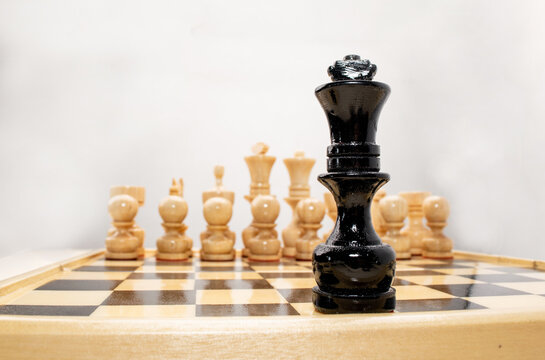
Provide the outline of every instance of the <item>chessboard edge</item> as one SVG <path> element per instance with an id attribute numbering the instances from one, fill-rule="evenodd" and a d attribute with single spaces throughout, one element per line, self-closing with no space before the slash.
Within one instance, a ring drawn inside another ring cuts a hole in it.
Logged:
<path id="1" fill-rule="evenodd" d="M 89 319 L 83 322 L 77 319 L 17 319 L 10 317 L 0 320 L 0 345 L 5 355 L 30 356 L 40 353 L 43 359 L 53 358 L 58 359 L 70 358 L 77 353 L 79 358 L 99 358 L 107 356 L 112 359 L 131 357 L 137 359 L 149 357 L 150 352 L 163 359 L 178 358 L 182 352 L 186 358 L 263 358 L 275 354 L 275 358 L 287 358 L 291 355 L 319 356 L 327 353 L 329 357 L 360 358 L 364 353 L 366 358 L 383 358 L 388 354 L 396 358 L 403 352 L 405 358 L 475 358 L 475 353 L 482 357 L 507 358 L 511 357 L 536 358 L 545 351 L 545 344 L 541 340 L 545 330 L 545 311 L 533 312 L 514 310 L 458 314 L 451 313 L 437 314 L 431 313 L 366 316 L 357 317 L 339 316 L 323 318 L 276 318 L 230 319 L 212 318 L 207 321 L 200 319 L 186 319 L 182 320 L 166 319 L 156 321 L 112 319 L 107 320 Z"/>
<path id="2" fill-rule="evenodd" d="M 0 297 L 5 296 L 15 291 L 23 288 L 27 286 L 31 286 L 41 280 L 50 277 L 67 269 L 73 269 L 95 258 L 97 258 L 103 255 L 105 251 L 103 250 L 92 250 L 82 255 L 81 254 L 67 259 L 56 262 L 6 279 L 0 282 Z"/>
<path id="3" fill-rule="evenodd" d="M 455 258 L 487 262 L 491 263 L 525 267 L 534 269 L 535 270 L 540 270 L 545 271 L 545 261 L 540 260 L 536 260 L 521 258 L 487 254 L 471 252 L 466 251 L 454 250 L 454 254 Z"/>

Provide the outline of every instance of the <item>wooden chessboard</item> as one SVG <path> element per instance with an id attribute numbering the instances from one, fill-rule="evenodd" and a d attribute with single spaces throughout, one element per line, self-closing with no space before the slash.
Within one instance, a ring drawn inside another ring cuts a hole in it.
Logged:
<path id="1" fill-rule="evenodd" d="M 397 292 L 396 312 L 388 314 L 326 315 L 315 312 L 311 300 L 311 288 L 315 285 L 311 263 L 284 259 L 279 263 L 256 263 L 238 258 L 231 262 L 207 262 L 196 258 L 183 262 L 156 261 L 151 252 L 143 259 L 135 261 L 104 260 L 102 252 L 91 255 L 18 280 L 0 289 L 0 345 L 18 355 L 31 351 L 43 358 L 71 358 L 75 351 L 92 359 L 102 355 L 115 358 L 119 348 L 130 347 L 120 353 L 134 357 L 152 352 L 162 358 L 176 357 L 193 349 L 197 357 L 250 358 L 271 352 L 288 357 L 302 357 L 326 353 L 335 356 L 357 356 L 365 353 L 368 358 L 382 358 L 386 353 L 404 350 L 407 358 L 423 358 L 422 350 L 433 349 L 428 355 L 435 358 L 459 358 L 462 353 L 506 357 L 526 351 L 527 356 L 543 355 L 545 332 L 545 272 L 538 269 L 543 264 L 524 262 L 499 263 L 498 258 L 458 254 L 454 260 L 435 260 L 418 258 L 408 261 L 398 261 L 394 286 Z M 143 345 L 155 348 L 143 350 Z"/>

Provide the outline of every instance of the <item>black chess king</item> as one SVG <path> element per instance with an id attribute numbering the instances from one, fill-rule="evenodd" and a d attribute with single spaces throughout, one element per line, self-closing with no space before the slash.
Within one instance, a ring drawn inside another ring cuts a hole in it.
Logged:
<path id="1" fill-rule="evenodd" d="M 333 231 L 325 243 L 317 246 L 313 254 L 313 269 L 317 285 L 313 289 L 313 302 L 316 309 L 324 313 L 392 312 L 395 307 L 395 290 L 391 286 L 394 278 L 396 262 L 394 250 L 388 244 L 383 244 L 374 229 L 371 220 L 370 207 L 376 191 L 390 179 L 389 175 L 380 171 L 380 148 L 375 141 L 380 112 L 390 93 L 389 85 L 371 80 L 376 72 L 376 66 L 356 55 L 349 55 L 328 68 L 328 73 L 333 81 L 318 87 L 314 92 L 329 121 L 331 144 L 327 149 L 327 173 L 318 176 L 318 180 L 333 194 L 339 212 Z"/>

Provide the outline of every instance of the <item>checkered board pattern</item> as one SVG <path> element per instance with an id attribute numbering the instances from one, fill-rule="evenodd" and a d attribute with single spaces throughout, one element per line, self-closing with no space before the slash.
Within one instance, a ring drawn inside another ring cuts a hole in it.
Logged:
<path id="1" fill-rule="evenodd" d="M 114 261 L 96 258 L 77 268 L 61 272 L 14 297 L 0 299 L 0 315 L 61 316 L 77 316 L 111 318 L 127 317 L 131 318 L 160 317 L 176 318 L 222 316 L 336 316 L 316 313 L 311 302 L 311 288 L 315 285 L 311 263 L 284 259 L 279 263 L 258 263 L 240 259 L 230 262 L 206 262 L 196 258 L 183 262 L 162 262 L 149 255 L 145 259 L 134 261 Z M 398 261 L 394 286 L 397 291 L 397 312 L 454 311 L 485 311 L 489 309 L 522 308 L 530 310 L 545 309 L 545 272 L 529 269 L 461 259 L 447 260 L 434 260 L 418 258 L 408 261 Z"/>

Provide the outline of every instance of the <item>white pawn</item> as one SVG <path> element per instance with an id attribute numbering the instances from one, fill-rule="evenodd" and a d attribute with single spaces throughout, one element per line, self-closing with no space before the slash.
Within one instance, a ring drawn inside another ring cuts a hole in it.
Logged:
<path id="1" fill-rule="evenodd" d="M 253 217 L 253 221 L 252 225 L 256 230 L 256 234 L 249 240 L 249 259 L 253 261 L 279 261 L 281 256 L 281 244 L 276 230 L 274 229 L 276 225 L 275 222 L 279 214 L 280 208 L 279 202 L 274 196 L 268 195 L 259 195 L 251 202 L 251 209 Z"/>
<path id="2" fill-rule="evenodd" d="M 325 204 L 312 197 L 299 201 L 296 207 L 297 214 L 303 231 L 302 236 L 299 237 L 296 242 L 296 260 L 312 260 L 312 255 L 315 248 L 318 244 L 323 243 L 323 239 L 318 236 L 317 232 L 325 215 Z"/>
<path id="3" fill-rule="evenodd" d="M 380 239 L 384 242 L 390 245 L 395 250 L 397 259 L 411 259 L 411 247 L 410 238 L 400 232 L 408 213 L 408 205 L 406 200 L 401 197 L 396 195 L 383 197 L 379 203 L 381 214 L 385 222 L 386 234 Z"/>
<path id="4" fill-rule="evenodd" d="M 229 229 L 227 225 L 231 218 L 232 214 L 232 203 L 227 199 L 219 197 L 212 197 L 205 201 L 203 208 L 203 215 L 208 224 L 206 234 L 202 240 L 201 258 L 204 260 L 225 261 L 233 260 L 235 258 L 234 241 L 229 235 Z"/>
<path id="5" fill-rule="evenodd" d="M 158 260 L 186 260 L 188 257 L 188 243 L 184 236 L 180 234 L 180 229 L 183 225 L 183 221 L 187 214 L 188 207 L 186 201 L 178 195 L 169 195 L 160 202 L 159 209 L 160 216 L 163 220 L 162 225 L 166 233 L 157 240 L 157 252 L 156 256 Z"/>
<path id="6" fill-rule="evenodd" d="M 443 234 L 443 229 L 447 224 L 447 219 L 450 212 L 450 208 L 448 202 L 445 198 L 438 196 L 428 196 L 423 203 L 423 208 L 425 216 L 427 220 L 427 224 L 431 231 L 423 240 L 423 256 L 428 258 L 443 259 L 453 258 L 453 251 L 452 253 L 453 244 L 452 240 Z"/>
<path id="7" fill-rule="evenodd" d="M 130 186 L 122 185 L 120 186 L 114 186 L 110 187 L 110 198 L 115 197 L 113 196 L 124 194 L 132 196 L 138 202 L 139 208 L 144 205 L 145 197 L 145 188 L 141 186 Z M 138 253 L 138 257 L 145 257 L 145 250 L 144 246 L 145 234 L 145 230 L 138 226 L 135 222 L 130 230 L 132 234 L 138 238 L 139 242 Z M 108 233 L 110 236 L 116 229 L 112 229 Z"/>
<path id="8" fill-rule="evenodd" d="M 108 204 L 108 210 L 110 215 L 113 220 L 112 224 L 116 230 L 110 231 L 106 241 L 106 250 L 105 257 L 108 259 L 136 259 L 138 256 L 139 240 L 130 230 L 134 224 L 134 219 L 138 210 L 138 202 L 130 195 L 123 194 L 111 197 Z"/>

